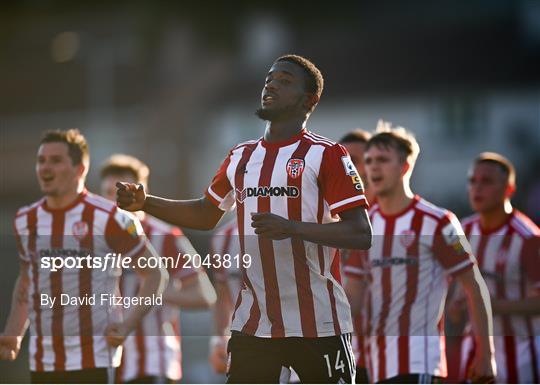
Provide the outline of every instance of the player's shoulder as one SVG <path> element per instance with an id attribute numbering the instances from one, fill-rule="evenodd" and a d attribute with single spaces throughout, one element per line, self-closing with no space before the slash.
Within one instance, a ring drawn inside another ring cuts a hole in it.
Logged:
<path id="1" fill-rule="evenodd" d="M 23 206 L 18 209 L 16 213 L 15 218 L 21 217 L 27 214 L 33 210 L 37 208 L 43 204 L 45 200 L 45 198 L 41 198 L 41 199 L 27 205 Z"/>
<path id="2" fill-rule="evenodd" d="M 255 139 L 242 142 L 235 145 L 230 151 L 230 153 L 232 153 L 236 151 L 244 149 L 246 147 L 253 147 L 257 145 L 262 139 L 263 138 L 257 138 L 259 139 Z"/>
<path id="3" fill-rule="evenodd" d="M 454 213 L 447 209 L 439 206 L 421 197 L 417 196 L 417 203 L 415 209 L 419 211 L 423 214 L 431 217 L 438 221 L 450 220 L 457 219 Z"/>
<path id="4" fill-rule="evenodd" d="M 331 148 L 336 146 L 336 144 L 338 148 L 341 145 L 339 145 L 334 141 L 321 135 L 315 133 L 307 130 L 303 137 L 306 141 L 313 145 L 320 145 L 326 148 Z"/>
<path id="5" fill-rule="evenodd" d="M 107 213 L 111 213 L 116 210 L 119 210 L 115 203 L 100 196 L 89 192 L 84 198 L 85 204 L 89 205 L 99 210 L 103 211 Z"/>
<path id="6" fill-rule="evenodd" d="M 376 202 L 374 202 L 370 207 L 368 211 L 368 215 L 372 218 L 374 214 L 380 211 L 380 207 L 378 203 Z"/>
<path id="7" fill-rule="evenodd" d="M 466 227 L 467 226 L 471 225 L 478 222 L 479 220 L 479 214 L 476 213 L 471 215 L 461 218 L 460 223 L 461 221 L 462 226 Z"/>
<path id="8" fill-rule="evenodd" d="M 167 235 L 171 234 L 176 235 L 181 235 L 183 234 L 180 228 L 165 222 L 155 217 L 146 214 L 143 221 L 143 225 L 149 229 L 153 235 Z"/>
<path id="9" fill-rule="evenodd" d="M 517 210 L 513 210 L 512 217 L 510 221 L 510 224 L 515 231 L 525 238 L 538 237 L 540 236 L 540 230 L 536 224 L 528 217 L 523 213 Z"/>

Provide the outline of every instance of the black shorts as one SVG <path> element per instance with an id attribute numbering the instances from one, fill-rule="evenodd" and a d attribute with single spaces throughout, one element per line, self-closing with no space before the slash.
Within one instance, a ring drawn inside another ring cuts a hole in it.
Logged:
<path id="1" fill-rule="evenodd" d="M 31 383 L 44 384 L 49 384 L 53 383 L 60 384 L 87 383 L 101 383 L 105 384 L 109 383 L 108 368 L 93 368 L 91 369 L 86 369 L 71 371 L 36 372 L 32 371 L 30 373 Z"/>
<path id="2" fill-rule="evenodd" d="M 130 384 L 173 384 L 178 383 L 178 381 L 172 380 L 166 377 L 162 376 L 145 376 L 143 377 L 138 377 L 130 380 L 125 383 Z"/>
<path id="3" fill-rule="evenodd" d="M 227 378 L 227 383 L 279 383 L 282 369 L 290 367 L 296 371 L 302 383 L 354 383 L 355 375 L 355 360 L 351 345 L 351 334 L 346 334 L 328 337 L 310 338 L 295 337 L 279 338 L 263 338 L 250 336 L 234 331 L 228 344 L 229 360 Z"/>

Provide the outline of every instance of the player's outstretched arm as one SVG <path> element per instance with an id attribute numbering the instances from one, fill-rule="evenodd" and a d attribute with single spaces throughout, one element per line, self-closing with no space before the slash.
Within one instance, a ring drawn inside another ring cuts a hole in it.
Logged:
<path id="1" fill-rule="evenodd" d="M 0 337 L 0 360 L 15 360 L 20 350 L 21 342 L 28 326 L 28 291 L 30 284 L 30 279 L 28 273 L 29 265 L 27 262 L 21 261 L 19 274 L 14 287 L 10 312 L 4 331 Z"/>
<path id="2" fill-rule="evenodd" d="M 218 208 L 204 197 L 198 199 L 186 200 L 172 200 L 158 197 L 146 194 L 142 185 L 138 184 L 119 182 L 117 185 L 117 203 L 120 208 L 130 211 L 137 211 L 142 210 L 153 216 L 162 220 L 180 227 L 185 227 L 200 230 L 209 230 L 214 228 L 225 212 Z"/>
<path id="3" fill-rule="evenodd" d="M 468 269 L 456 276 L 456 278 L 463 288 L 467 297 L 468 308 L 478 350 L 475 357 L 470 375 L 472 380 L 481 382 L 488 381 L 495 376 L 492 335 L 493 337 L 493 328 L 492 313 L 489 292 L 484 280 L 476 264 L 470 269 Z"/>
<path id="4" fill-rule="evenodd" d="M 371 247 L 372 235 L 371 225 L 365 208 L 361 207 L 354 207 L 340 213 L 341 221 L 332 223 L 322 224 L 296 221 L 292 221 L 271 213 L 252 213 L 252 225 L 258 235 L 272 239 L 277 240 L 295 237 L 322 245 L 338 248 L 349 249 L 367 250 Z"/>

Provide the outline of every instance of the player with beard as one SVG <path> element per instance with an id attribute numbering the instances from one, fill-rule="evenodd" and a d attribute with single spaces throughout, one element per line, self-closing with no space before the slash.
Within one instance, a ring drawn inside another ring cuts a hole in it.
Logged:
<path id="1" fill-rule="evenodd" d="M 462 285 L 467 295 L 474 333 L 479 349 L 472 366 L 472 378 L 476 381 L 492 381 L 494 372 L 492 347 L 490 341 L 492 326 L 488 291 L 455 215 L 426 201 L 411 191 L 410 180 L 415 162 L 420 150 L 415 138 L 403 128 L 391 128 L 389 124 L 381 122 L 376 133 L 367 143 L 365 158 L 367 176 L 377 202 L 370 210 L 370 217 L 373 227 L 373 247 L 362 256 L 348 262 L 345 271 L 350 280 L 357 278 L 364 281 L 368 275 L 370 283 L 367 295 L 363 293 L 359 284 L 355 292 L 350 291 L 353 313 L 363 311 L 368 320 L 369 331 L 367 335 L 370 373 L 372 381 L 380 383 L 433 383 L 441 381 L 447 372 L 444 344 L 444 336 L 440 329 L 441 310 L 447 291 L 447 276 L 452 276 Z"/>
<path id="2" fill-rule="evenodd" d="M 228 344 L 229 358 L 228 383 L 278 382 L 282 367 L 292 367 L 298 374 L 302 382 L 325 383 L 354 382 L 355 364 L 350 342 L 352 327 L 349 304 L 343 289 L 332 275 L 333 248 L 368 249 L 371 243 L 371 229 L 366 210 L 367 204 L 359 176 L 346 151 L 342 146 L 307 130 L 304 125 L 318 103 L 323 87 L 323 79 L 319 70 L 307 59 L 292 54 L 277 58 L 267 74 L 261 97 L 261 107 L 256 114 L 267 123 L 263 138 L 238 144 L 229 153 L 203 197 L 192 200 L 169 200 L 148 195 L 140 185 L 125 183 L 119 184 L 117 199 L 119 205 L 131 211 L 141 210 L 178 226 L 206 230 L 213 229 L 226 210 L 236 207 L 241 255 L 251 256 L 251 264 L 242 266 L 243 286 L 238 297 L 232 323 L 232 335 Z"/>

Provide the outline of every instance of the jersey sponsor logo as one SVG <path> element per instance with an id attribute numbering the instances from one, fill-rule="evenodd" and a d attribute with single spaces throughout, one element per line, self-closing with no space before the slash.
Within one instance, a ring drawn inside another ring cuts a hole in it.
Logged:
<path id="1" fill-rule="evenodd" d="M 257 187 L 248 187 L 241 190 L 236 189 L 236 197 L 239 203 L 243 203 L 246 198 L 255 197 L 285 197 L 296 198 L 300 195 L 299 190 L 296 186 L 277 187 L 267 186 L 261 186 Z"/>
<path id="2" fill-rule="evenodd" d="M 303 159 L 292 158 L 288 160 L 286 167 L 287 173 L 291 178 L 295 179 L 299 178 L 302 174 L 304 169 L 305 163 Z"/>
<path id="3" fill-rule="evenodd" d="M 409 248 L 414 242 L 416 238 L 416 233 L 412 230 L 410 229 L 406 229 L 401 232 L 398 237 L 399 237 L 400 242 L 405 248 Z"/>
<path id="4" fill-rule="evenodd" d="M 442 233 L 444 240 L 448 246 L 452 247 L 453 250 L 458 254 L 462 254 L 467 253 L 465 249 L 460 236 L 455 226 L 451 222 L 442 229 Z"/>
<path id="5" fill-rule="evenodd" d="M 346 175 L 351 176 L 357 176 L 358 174 L 356 169 L 350 157 L 348 156 L 342 156 L 341 159 Z"/>
<path id="6" fill-rule="evenodd" d="M 87 236 L 89 231 L 89 227 L 87 223 L 83 221 L 79 221 L 75 223 L 74 223 L 72 227 L 72 232 L 73 236 L 79 240 L 83 239 Z"/>
<path id="7" fill-rule="evenodd" d="M 413 257 L 385 257 L 380 259 L 375 259 L 370 262 L 371 267 L 380 267 L 382 268 L 395 266 L 400 265 L 410 265 L 414 266 L 418 265 L 418 259 Z"/>

